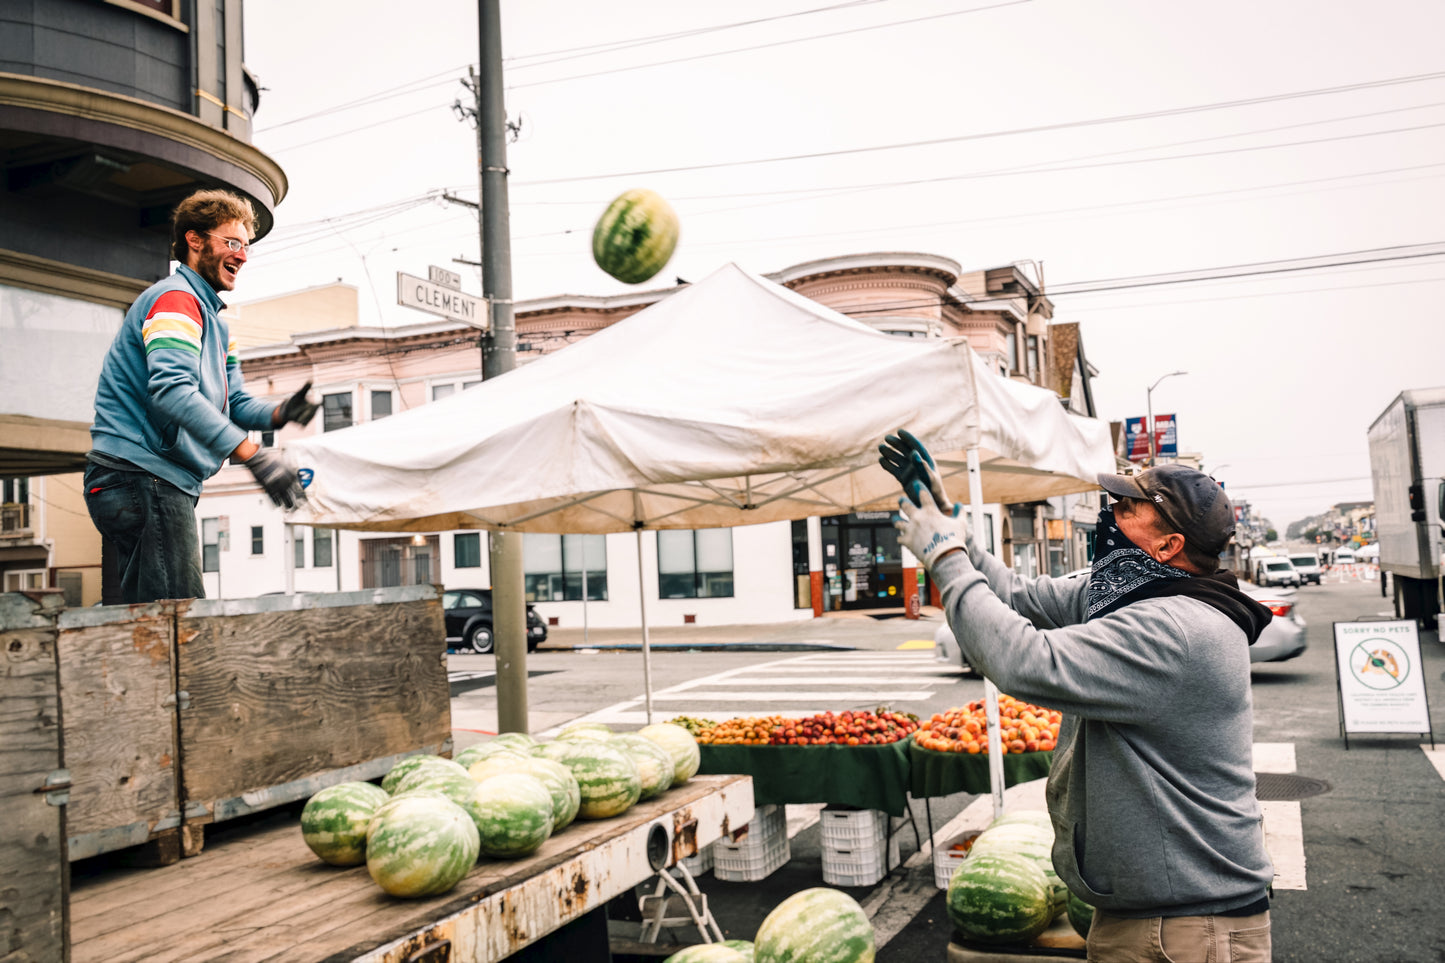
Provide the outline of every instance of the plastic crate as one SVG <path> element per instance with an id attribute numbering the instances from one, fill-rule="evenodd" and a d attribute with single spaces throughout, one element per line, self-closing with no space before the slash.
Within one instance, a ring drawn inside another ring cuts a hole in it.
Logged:
<path id="1" fill-rule="evenodd" d="M 723 881 L 746 882 L 761 880 L 779 869 L 789 861 L 791 855 L 789 842 L 785 832 L 780 837 L 761 844 L 715 845 L 713 873 L 715 878 Z"/>
<path id="2" fill-rule="evenodd" d="M 822 874 L 824 883 L 837 886 L 872 886 L 880 881 L 885 873 L 881 850 L 876 846 L 849 851 L 824 848 L 822 852 Z"/>
<path id="3" fill-rule="evenodd" d="M 704 847 L 695 855 L 678 860 L 678 865 L 684 866 L 693 877 L 697 877 L 713 869 L 714 863 L 713 844 Z"/>
<path id="4" fill-rule="evenodd" d="M 822 810 L 819 815 L 823 843 L 825 847 L 829 845 L 844 849 L 850 849 L 877 839 L 887 833 L 888 817 L 884 812 L 876 810 L 853 810 L 828 807 Z"/>
<path id="5" fill-rule="evenodd" d="M 959 851 L 951 849 L 954 844 L 966 841 L 979 835 L 979 831 L 973 830 L 953 838 L 934 850 L 933 859 L 936 886 L 940 889 L 946 890 L 953 874 L 969 855 L 967 851 Z"/>

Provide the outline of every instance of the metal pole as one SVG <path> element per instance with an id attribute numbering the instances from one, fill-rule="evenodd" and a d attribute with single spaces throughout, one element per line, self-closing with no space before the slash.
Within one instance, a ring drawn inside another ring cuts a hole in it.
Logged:
<path id="1" fill-rule="evenodd" d="M 1152 387 L 1146 390 L 1147 419 L 1145 429 L 1149 445 L 1149 466 L 1153 468 L 1156 458 L 1154 424 L 1152 412 Z"/>
<path id="2" fill-rule="evenodd" d="M 643 561 L 642 531 L 639 527 L 636 531 L 636 541 L 638 568 L 639 601 L 641 614 L 642 649 L 645 693 L 644 692 L 646 719 L 648 724 L 652 724 L 652 679 L 650 665 L 650 640 L 647 620 L 646 589 Z"/>
<path id="3" fill-rule="evenodd" d="M 1004 804 L 1003 797 L 1005 782 L 999 711 L 999 692 L 992 680 L 985 678 L 984 695 L 988 752 L 988 761 L 990 788 L 995 819 L 1003 814 Z M 982 547 L 987 544 L 984 535 L 983 499 L 981 479 L 981 466 L 977 448 L 969 448 L 966 452 L 972 535 L 976 546 Z"/>
<path id="4" fill-rule="evenodd" d="M 500 0 L 479 0 L 479 117 L 483 293 L 490 305 L 491 325 L 483 340 L 483 379 L 501 376 L 515 367 L 515 330 L 513 317 L 506 154 L 506 132 L 500 23 Z M 521 533 L 492 533 L 489 556 L 493 599 L 499 732 L 529 732 L 524 601 Z"/>
<path id="5" fill-rule="evenodd" d="M 578 536 L 582 543 L 582 604 L 584 627 L 584 646 L 590 645 L 589 636 L 588 611 L 588 575 L 587 546 L 585 541 L 586 535 Z"/>

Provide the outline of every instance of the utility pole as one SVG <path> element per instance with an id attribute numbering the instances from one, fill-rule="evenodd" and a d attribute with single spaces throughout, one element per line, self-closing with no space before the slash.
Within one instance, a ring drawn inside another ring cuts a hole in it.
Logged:
<path id="1" fill-rule="evenodd" d="M 497 377 L 515 368 L 516 337 L 513 312 L 506 151 L 507 126 L 504 99 L 499 0 L 478 0 L 479 69 L 474 78 L 478 99 L 479 171 L 481 192 L 481 254 L 484 296 L 490 307 L 491 323 L 482 341 L 482 371 L 484 380 Z M 498 708 L 498 732 L 529 732 L 526 630 L 521 533 L 492 531 L 489 538 Z"/>

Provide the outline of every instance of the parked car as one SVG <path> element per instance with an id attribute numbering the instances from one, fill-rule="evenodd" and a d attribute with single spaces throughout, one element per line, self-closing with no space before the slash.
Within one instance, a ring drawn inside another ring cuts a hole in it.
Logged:
<path id="1" fill-rule="evenodd" d="M 492 652 L 494 647 L 491 589 L 450 589 L 443 592 L 443 607 L 448 648 L 463 653 L 475 652 L 484 653 Z M 528 651 L 532 651 L 547 638 L 547 627 L 532 605 L 528 604 L 526 610 Z"/>
<path id="2" fill-rule="evenodd" d="M 1268 606 L 1274 617 L 1250 649 L 1250 663 L 1284 661 L 1300 656 L 1306 649 L 1306 622 L 1296 613 L 1295 600 L 1296 591 L 1291 588 L 1263 588 L 1247 581 L 1240 581 L 1239 588 L 1256 601 Z M 949 664 L 972 668 L 961 652 L 952 632 L 945 620 L 934 633 L 935 659 Z M 1090 569 L 1081 569 L 1067 574 L 1064 578 L 1088 578 Z"/>
<path id="3" fill-rule="evenodd" d="M 1302 578 L 1286 556 L 1257 559 L 1254 564 L 1254 582 L 1261 586 L 1299 586 Z"/>
<path id="4" fill-rule="evenodd" d="M 1299 575 L 1301 584 L 1312 583 L 1317 585 L 1321 584 L 1323 571 L 1320 565 L 1319 559 L 1314 553 L 1289 554 L 1288 559 Z"/>

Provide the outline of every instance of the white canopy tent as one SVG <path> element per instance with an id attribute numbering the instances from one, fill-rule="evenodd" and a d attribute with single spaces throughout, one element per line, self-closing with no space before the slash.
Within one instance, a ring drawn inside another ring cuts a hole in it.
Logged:
<path id="1" fill-rule="evenodd" d="M 727 527 L 868 510 L 895 509 L 901 488 L 877 463 L 876 447 L 886 434 L 905 426 L 927 445 L 952 485 L 950 495 L 973 503 L 977 530 L 982 502 L 1017 502 L 1094 489 L 1096 475 L 1115 467 L 1107 423 L 1069 414 L 1050 391 L 1006 380 L 990 372 L 962 339 L 912 339 L 890 336 L 732 265 L 577 344 L 452 397 L 384 419 L 299 441 L 289 449 L 313 475 L 306 501 L 290 521 L 370 531 L 417 532 L 469 529 L 583 534 L 668 529 Z M 650 678 L 645 603 L 641 637 L 650 714 Z"/>

